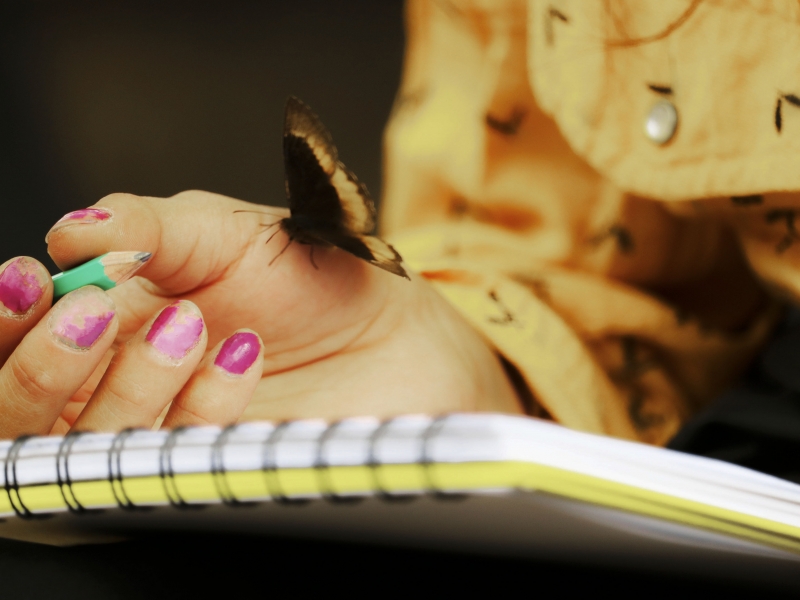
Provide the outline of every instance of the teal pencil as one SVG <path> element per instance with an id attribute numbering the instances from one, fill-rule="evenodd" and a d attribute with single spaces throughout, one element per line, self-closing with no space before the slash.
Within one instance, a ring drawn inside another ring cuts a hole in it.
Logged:
<path id="1" fill-rule="evenodd" d="M 58 299 L 70 292 L 87 285 L 93 285 L 105 290 L 111 289 L 131 278 L 151 257 L 151 252 L 111 252 L 91 260 L 77 267 L 53 276 L 54 290 L 54 299 Z"/>

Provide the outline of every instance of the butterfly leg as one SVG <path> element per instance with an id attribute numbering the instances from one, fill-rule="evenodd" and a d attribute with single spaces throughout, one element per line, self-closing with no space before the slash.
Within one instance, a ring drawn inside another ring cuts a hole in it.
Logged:
<path id="1" fill-rule="evenodd" d="M 280 230 L 276 230 L 268 239 L 265 243 L 265 245 L 269 244 L 269 243 L 275 236 Z M 290 237 L 290 242 L 288 243 L 291 243 L 291 239 Z"/>
<path id="2" fill-rule="evenodd" d="M 262 223 L 260 225 L 261 228 L 263 228 L 263 232 L 267 231 L 276 225 L 280 224 L 280 220 L 274 222 L 270 224 Z"/>
<path id="3" fill-rule="evenodd" d="M 271 266 L 287 249 L 292 243 L 294 241 L 294 237 L 290 236 L 287 243 L 279 253 L 270 261 L 269 266 Z M 273 236 L 275 235 L 274 233 Z"/>
<path id="4" fill-rule="evenodd" d="M 312 244 L 310 244 L 310 251 L 309 256 L 311 264 L 313 265 L 316 270 L 320 270 L 319 269 L 317 265 L 314 260 L 314 250 L 315 246 Z"/>

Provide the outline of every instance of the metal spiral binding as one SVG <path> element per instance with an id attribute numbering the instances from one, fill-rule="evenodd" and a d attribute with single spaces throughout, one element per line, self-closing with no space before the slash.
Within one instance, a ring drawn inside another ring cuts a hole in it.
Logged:
<path id="1" fill-rule="evenodd" d="M 270 432 L 262 444 L 262 467 L 268 492 L 274 502 L 284 504 L 305 504 L 309 500 L 288 498 L 281 487 L 278 471 L 276 447 L 293 421 L 287 421 L 279 424 Z M 443 428 L 449 415 L 434 418 L 420 434 L 420 464 L 425 479 L 426 491 L 432 497 L 444 499 L 462 499 L 466 494 L 445 492 L 437 485 L 433 473 L 432 444 Z M 122 510 L 146 510 L 152 508 L 136 506 L 126 494 L 121 466 L 121 460 L 126 440 L 138 430 L 126 429 L 114 436 L 107 453 L 109 482 L 116 502 Z M 83 506 L 74 494 L 69 469 L 70 456 L 75 443 L 85 433 L 72 431 L 60 442 L 56 455 L 57 482 L 66 506 L 71 513 L 84 514 L 94 511 Z M 346 497 L 334 492 L 330 471 L 332 465 L 326 460 L 325 447 L 343 422 L 338 420 L 327 427 L 317 438 L 314 468 L 317 474 L 321 498 L 332 503 L 363 501 L 362 496 Z M 374 495 L 381 500 L 393 502 L 404 502 L 418 498 L 418 494 L 392 493 L 381 482 L 380 469 L 382 464 L 378 459 L 376 449 L 378 443 L 397 419 L 391 418 L 380 423 L 369 436 L 366 465 L 371 473 Z M 169 503 L 176 508 L 202 508 L 200 504 L 190 504 L 181 497 L 175 479 L 172 457 L 178 438 L 185 428 L 171 430 L 159 450 L 159 474 Z M 221 503 L 230 506 L 254 505 L 236 498 L 230 487 L 224 462 L 223 450 L 236 426 L 232 425 L 223 429 L 211 445 L 211 472 Z M 34 513 L 22 502 L 17 475 L 17 463 L 22 447 L 32 436 L 23 436 L 14 441 L 8 451 L 4 465 L 5 477 L 4 489 L 17 516 L 28 519 L 52 516 Z"/>
<path id="2" fill-rule="evenodd" d="M 291 421 L 285 421 L 276 426 L 263 443 L 262 456 L 262 467 L 268 492 L 273 501 L 282 504 L 305 504 L 309 501 L 305 499 L 291 499 L 285 496 L 280 485 L 275 449 L 276 444 L 280 439 L 284 432 L 292 423 Z"/>
<path id="3" fill-rule="evenodd" d="M 376 449 L 376 444 L 396 419 L 394 418 L 389 418 L 380 423 L 370 436 L 368 450 L 367 466 L 369 467 L 372 478 L 375 497 L 386 502 L 408 502 L 417 499 L 419 496 L 412 494 L 397 494 L 387 491 L 380 479 L 379 474 L 381 463 L 377 460 Z"/>
<path id="4" fill-rule="evenodd" d="M 231 491 L 227 478 L 227 474 L 225 469 L 223 451 L 226 444 L 231 433 L 236 429 L 236 425 L 232 424 L 224 428 L 217 437 L 213 443 L 211 449 L 211 472 L 215 487 L 222 503 L 228 506 L 240 506 L 245 504 L 252 505 L 252 503 L 246 503 L 239 501 Z"/>
<path id="5" fill-rule="evenodd" d="M 467 498 L 466 494 L 460 493 L 445 492 L 439 489 L 433 479 L 431 465 L 435 464 L 432 459 L 430 446 L 432 441 L 440 432 L 444 426 L 445 422 L 450 415 L 442 415 L 433 420 L 423 432 L 421 436 L 421 441 L 420 464 L 423 468 L 424 475 L 427 485 L 429 494 L 437 499 L 454 500 L 461 500 Z"/>
<path id="6" fill-rule="evenodd" d="M 85 432 L 69 432 L 63 439 L 59 446 L 56 457 L 57 481 L 64 501 L 71 513 L 84 513 L 89 512 L 77 499 L 72 488 L 72 481 L 69 472 L 69 461 L 73 446 L 78 439 Z"/>
<path id="7" fill-rule="evenodd" d="M 346 497 L 340 495 L 333 491 L 333 487 L 330 478 L 330 464 L 324 460 L 324 453 L 325 445 L 342 423 L 341 420 L 333 423 L 328 426 L 319 437 L 317 441 L 317 449 L 314 467 L 316 471 L 321 495 L 324 500 L 334 503 L 356 503 L 362 501 L 364 497 L 358 496 Z"/>
<path id="8" fill-rule="evenodd" d="M 183 509 L 194 509 L 204 507 L 200 504 L 191 504 L 185 501 L 181 496 L 175 480 L 175 475 L 172 463 L 172 452 L 176 446 L 178 437 L 186 430 L 186 427 L 179 427 L 170 431 L 165 441 L 162 445 L 159 451 L 159 475 L 169 502 L 173 507 Z"/>
<path id="9" fill-rule="evenodd" d="M 27 508 L 22 501 L 19 491 L 19 485 L 17 481 L 17 475 L 16 464 L 21 448 L 32 436 L 21 436 L 15 440 L 9 449 L 4 467 L 5 477 L 5 490 L 8 496 L 13 509 L 18 516 L 24 519 L 32 519 L 42 515 L 36 515 Z"/>
<path id="10" fill-rule="evenodd" d="M 130 500 L 125 491 L 123 483 L 123 478 L 121 470 L 121 456 L 126 439 L 132 435 L 137 429 L 130 428 L 120 431 L 114 438 L 108 452 L 108 466 L 109 480 L 115 500 L 120 508 L 124 510 L 132 510 L 145 508 L 147 507 L 138 507 Z"/>

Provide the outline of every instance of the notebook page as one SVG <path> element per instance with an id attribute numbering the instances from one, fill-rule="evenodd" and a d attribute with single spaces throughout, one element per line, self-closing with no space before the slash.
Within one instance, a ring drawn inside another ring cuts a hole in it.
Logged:
<path id="1" fill-rule="evenodd" d="M 492 429 L 505 446 L 503 459 L 526 461 L 550 466 L 660 493 L 785 523 L 800 527 L 800 486 L 723 462 L 615 439 L 577 432 L 550 423 L 521 420 L 506 416 L 453 415 L 435 446 L 441 450 L 435 459 L 445 462 L 459 461 L 466 456 L 461 431 L 470 431 L 466 438 L 475 436 L 475 428 L 482 427 Z M 451 444 L 450 437 L 456 438 Z"/>
<path id="2" fill-rule="evenodd" d="M 800 529 L 800 486 L 717 461 L 570 430 L 536 419 L 490 414 L 457 414 L 437 419 L 419 415 L 404 416 L 382 423 L 371 417 L 347 419 L 333 425 L 317 419 L 278 424 L 248 423 L 229 428 L 205 427 L 171 431 L 129 431 L 121 433 L 32 438 L 12 444 L 0 442 L 0 479 L 12 502 L 7 511 L 39 513 L 121 506 L 131 508 L 172 504 L 176 506 L 380 494 L 396 495 L 441 492 L 495 493 L 516 488 L 552 490 L 547 473 L 515 466 L 544 466 L 562 473 L 591 477 L 579 486 L 605 485 L 606 503 L 615 503 L 613 494 L 636 495 L 638 502 L 669 504 L 674 515 L 700 512 L 707 519 L 733 519 L 737 526 L 760 527 L 753 518 Z M 456 485 L 434 473 L 456 473 L 443 465 L 466 465 Z M 700 505 L 676 504 L 670 498 Z M 485 471 L 473 479 L 474 467 Z"/>

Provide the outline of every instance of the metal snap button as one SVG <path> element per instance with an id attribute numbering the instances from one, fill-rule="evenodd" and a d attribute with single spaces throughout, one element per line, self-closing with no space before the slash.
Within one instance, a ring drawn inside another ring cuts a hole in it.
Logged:
<path id="1" fill-rule="evenodd" d="M 670 102 L 666 100 L 659 100 L 651 109 L 646 118 L 644 130 L 647 137 L 653 142 L 660 145 L 664 144 L 671 140 L 676 131 L 678 122 L 678 114 L 674 105 Z"/>

